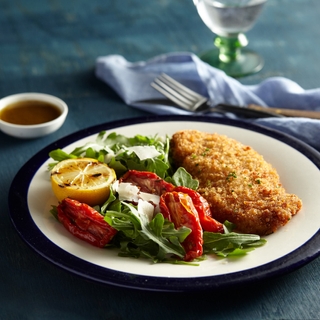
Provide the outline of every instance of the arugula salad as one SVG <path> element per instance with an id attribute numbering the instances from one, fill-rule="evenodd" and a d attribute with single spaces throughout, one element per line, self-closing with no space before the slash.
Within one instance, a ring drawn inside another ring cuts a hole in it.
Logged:
<path id="1" fill-rule="evenodd" d="M 76 234 L 83 235 L 85 240 L 93 237 L 88 229 L 73 225 L 80 220 L 91 219 L 93 233 L 107 232 L 106 242 L 99 242 L 99 246 L 107 248 L 112 247 L 118 248 L 119 256 L 139 258 L 147 258 L 155 263 L 162 262 L 197 265 L 199 261 L 204 260 L 208 254 L 214 254 L 218 257 L 242 256 L 258 247 L 265 244 L 266 240 L 257 235 L 251 234 L 242 234 L 234 232 L 235 225 L 225 220 L 223 224 L 214 220 L 205 201 L 196 191 L 199 183 L 182 167 L 176 168 L 170 157 L 170 137 L 136 135 L 129 138 L 114 132 L 109 134 L 103 131 L 97 135 L 96 140 L 76 148 L 69 154 L 59 148 L 48 153 L 55 162 L 49 164 L 49 170 L 53 169 L 57 163 L 67 159 L 92 158 L 106 164 L 115 171 L 117 179 L 111 184 L 108 198 L 104 203 L 91 207 L 85 204 L 76 204 L 70 201 L 52 207 L 51 213 L 70 230 L 76 229 Z M 59 216 L 59 212 L 70 213 L 66 221 Z"/>

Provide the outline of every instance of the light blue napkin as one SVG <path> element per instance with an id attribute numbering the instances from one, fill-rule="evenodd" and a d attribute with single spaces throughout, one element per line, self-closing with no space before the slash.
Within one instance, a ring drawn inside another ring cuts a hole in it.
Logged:
<path id="1" fill-rule="evenodd" d="M 136 101 L 152 99 L 165 98 L 149 85 L 159 73 L 165 73 L 192 89 L 212 99 L 216 103 L 226 103 L 244 106 L 253 103 L 264 106 L 293 109 L 320 110 L 320 89 L 305 90 L 296 83 L 283 77 L 276 77 L 270 78 L 257 85 L 251 86 L 243 85 L 235 79 L 228 76 L 223 72 L 204 63 L 195 55 L 191 53 L 171 53 L 154 57 L 150 60 L 133 63 L 127 61 L 124 57 L 117 55 L 111 55 L 98 58 L 96 62 L 96 76 L 113 88 L 126 104 L 156 114 L 192 114 L 192 113 L 172 107 L 161 105 L 152 105 Z M 304 118 L 262 118 L 248 121 L 284 132 L 301 140 L 320 151 L 320 120 L 315 120 Z M 223 116 L 236 118 L 236 116 L 228 114 Z M 213 114 L 211 116 L 221 117 L 221 115 Z"/>

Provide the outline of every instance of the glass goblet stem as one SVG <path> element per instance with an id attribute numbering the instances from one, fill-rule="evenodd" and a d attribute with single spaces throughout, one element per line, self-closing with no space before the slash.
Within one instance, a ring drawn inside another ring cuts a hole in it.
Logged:
<path id="1" fill-rule="evenodd" d="M 248 45 L 248 41 L 246 36 L 242 33 L 241 33 L 234 36 L 228 37 L 221 36 L 217 36 L 214 41 L 214 45 L 219 49 L 219 60 L 220 60 L 225 63 L 228 63 L 236 60 L 240 57 L 241 53 L 241 49 Z"/>
<path id="2" fill-rule="evenodd" d="M 244 33 L 240 33 L 238 34 L 234 34 L 231 36 L 217 36 L 214 41 L 215 48 L 206 52 L 199 56 L 202 60 L 212 66 L 222 70 L 227 74 L 235 78 L 244 76 L 260 71 L 264 64 L 262 57 L 256 53 L 245 48 L 248 43 L 248 41 Z"/>

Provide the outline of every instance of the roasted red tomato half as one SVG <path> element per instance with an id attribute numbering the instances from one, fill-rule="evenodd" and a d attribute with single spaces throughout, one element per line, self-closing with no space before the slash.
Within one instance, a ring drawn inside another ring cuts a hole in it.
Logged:
<path id="1" fill-rule="evenodd" d="M 186 187 L 181 186 L 175 188 L 174 191 L 181 192 L 188 194 L 191 198 L 194 205 L 198 213 L 201 225 L 204 231 L 219 233 L 224 233 L 224 231 L 223 224 L 217 221 L 213 218 L 212 217 L 210 207 L 208 203 L 205 198 L 204 198 L 197 192 L 191 189 Z"/>
<path id="2" fill-rule="evenodd" d="M 202 229 L 199 219 L 198 213 L 196 209 L 190 196 L 185 193 L 172 191 L 174 192 L 165 192 L 160 198 L 160 209 L 165 218 L 173 222 L 176 228 L 180 227 L 185 226 L 191 229 L 191 232 L 183 242 L 182 245 L 186 252 L 184 259 L 186 261 L 190 261 L 202 255 L 203 251 L 202 244 L 203 244 Z"/>
<path id="3" fill-rule="evenodd" d="M 123 182 L 131 183 L 139 187 L 141 192 L 149 193 L 159 195 L 159 196 L 165 192 L 169 191 L 173 191 L 174 187 L 172 184 L 167 182 L 154 173 L 150 172 L 142 171 L 130 170 L 120 179 L 120 183 Z"/>
<path id="4" fill-rule="evenodd" d="M 104 247 L 114 236 L 118 231 L 112 227 L 105 221 L 103 216 L 93 208 L 86 204 L 78 202 L 78 201 L 66 198 L 59 204 L 57 208 L 58 212 L 58 219 L 64 226 L 68 231 L 78 238 L 98 247 Z"/>

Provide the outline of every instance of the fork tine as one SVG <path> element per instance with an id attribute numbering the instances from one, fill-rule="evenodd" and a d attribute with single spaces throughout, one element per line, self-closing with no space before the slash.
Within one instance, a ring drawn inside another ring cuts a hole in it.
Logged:
<path id="1" fill-rule="evenodd" d="M 151 86 L 158 91 L 168 98 L 168 99 L 172 101 L 182 108 L 186 110 L 190 111 L 193 105 L 190 101 L 183 99 L 186 101 L 182 101 L 180 96 L 177 97 L 177 93 L 169 87 L 160 81 L 155 82 L 156 80 L 150 84 L 152 85 Z M 162 88 L 165 87 L 166 89 Z"/>
<path id="2" fill-rule="evenodd" d="M 163 73 L 155 79 L 151 86 L 182 108 L 189 111 L 195 111 L 201 106 L 205 104 L 208 100 L 205 96 L 200 95 L 186 87 L 167 75 Z"/>
<path id="3" fill-rule="evenodd" d="M 171 87 L 174 88 L 181 94 L 190 100 L 197 101 L 198 101 L 204 98 L 203 96 L 198 94 L 175 80 L 166 74 L 162 73 L 158 78 Z"/>
<path id="4" fill-rule="evenodd" d="M 187 103 L 193 103 L 198 100 L 196 100 L 196 99 L 183 93 L 179 88 L 172 83 L 168 82 L 160 76 L 159 78 L 154 79 L 154 83 L 155 82 L 163 88 L 172 94 L 177 98 Z"/>

